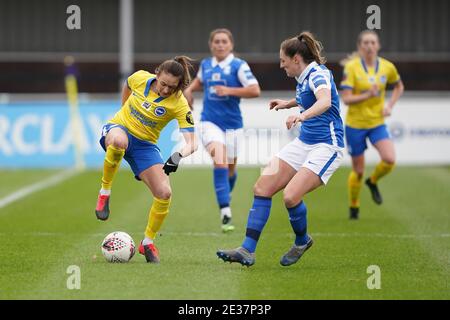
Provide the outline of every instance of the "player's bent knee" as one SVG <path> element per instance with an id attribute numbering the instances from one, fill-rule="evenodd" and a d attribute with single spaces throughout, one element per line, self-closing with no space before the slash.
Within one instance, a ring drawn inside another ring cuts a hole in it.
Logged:
<path id="1" fill-rule="evenodd" d="M 382 161 L 388 164 L 389 165 L 394 165 L 396 160 L 395 157 L 396 156 L 391 156 L 387 157 L 383 157 L 382 160 Z"/>
<path id="2" fill-rule="evenodd" d="M 164 200 L 167 200 L 171 198 L 172 194 L 171 188 L 167 187 L 168 188 L 163 188 L 156 190 L 155 189 L 154 195 L 156 198 Z"/>
<path id="3" fill-rule="evenodd" d="M 274 192 L 272 191 L 270 187 L 265 187 L 260 184 L 262 183 L 256 182 L 253 188 L 253 192 L 255 196 L 266 197 L 272 197 Z"/>
<path id="4" fill-rule="evenodd" d="M 120 139 L 116 139 L 115 141 L 114 139 L 113 145 L 117 148 L 123 149 L 127 149 L 128 145 L 127 142 Z"/>
<path id="5" fill-rule="evenodd" d="M 299 203 L 301 202 L 301 198 L 290 192 L 285 190 L 283 193 L 283 200 L 287 208 L 291 208 L 295 206 Z"/>
<path id="6" fill-rule="evenodd" d="M 224 163 L 216 163 L 216 161 L 214 164 L 214 168 L 228 169 L 228 164 Z"/>
<path id="7" fill-rule="evenodd" d="M 128 145 L 128 142 L 124 138 L 115 136 L 109 139 L 108 140 L 106 144 L 109 146 L 110 145 L 114 146 L 115 148 L 122 149 L 127 149 Z"/>

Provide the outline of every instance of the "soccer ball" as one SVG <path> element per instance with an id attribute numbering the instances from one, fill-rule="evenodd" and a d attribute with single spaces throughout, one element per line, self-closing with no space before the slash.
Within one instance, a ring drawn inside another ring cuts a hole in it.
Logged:
<path id="1" fill-rule="evenodd" d="M 131 236 L 124 232 L 117 231 L 111 233 L 106 236 L 102 243 L 101 247 L 103 255 L 108 262 L 116 263 L 120 263 L 127 262 L 134 256 L 135 252 L 135 244 Z"/>

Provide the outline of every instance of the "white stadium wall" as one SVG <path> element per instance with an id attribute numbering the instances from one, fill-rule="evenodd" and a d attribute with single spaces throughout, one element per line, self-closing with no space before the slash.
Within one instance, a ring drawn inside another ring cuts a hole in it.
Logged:
<path id="1" fill-rule="evenodd" d="M 0 168 L 22 168 L 27 167 L 52 168 L 73 166 L 75 159 L 73 131 L 70 124 L 66 101 L 50 102 L 30 102 L 20 103 L 0 103 Z M 450 165 L 450 95 L 426 93 L 402 97 L 387 122 L 395 144 L 398 164 L 411 165 Z M 286 130 L 285 121 L 288 115 L 297 113 L 298 109 L 282 111 L 269 111 L 268 104 L 271 98 L 291 99 L 290 92 L 264 93 L 263 98 L 242 100 L 242 109 L 245 126 L 238 164 L 263 166 L 287 143 L 298 136 L 298 127 L 291 130 Z M 102 126 L 119 108 L 119 100 L 87 100 L 80 103 L 80 113 L 82 121 L 80 136 L 82 143 L 81 150 L 86 166 L 96 168 L 101 167 L 104 154 L 98 143 L 101 133 Z M 176 122 L 171 122 L 163 132 L 158 144 L 165 158 L 180 147 L 175 144 L 180 137 Z M 212 160 L 201 145 L 199 151 L 190 157 L 181 161 L 183 165 L 210 165 Z M 378 155 L 370 145 L 365 157 L 370 165 L 378 161 Z M 195 102 L 194 117 L 198 126 L 202 105 L 199 94 Z M 344 164 L 350 164 L 350 158 L 345 150 Z M 346 107 L 343 106 L 342 115 L 346 114 Z"/>
<path id="2" fill-rule="evenodd" d="M 413 165 L 431 165 L 450 164 L 450 98 L 448 94 L 435 95 L 427 93 L 422 96 L 418 94 L 413 96 L 403 96 L 395 107 L 393 115 L 386 120 L 387 124 L 395 145 L 398 164 Z M 245 125 L 243 144 L 240 153 L 239 163 L 245 165 L 263 165 L 283 146 L 296 136 L 299 128 L 287 130 L 284 123 L 288 115 L 297 113 L 298 109 L 294 109 L 282 111 L 269 111 L 268 106 L 269 100 L 278 96 L 271 94 L 270 97 L 242 100 L 241 106 Z M 202 146 L 198 152 L 189 159 L 182 160 L 186 164 L 203 164 L 212 162 Z M 368 142 L 368 150 L 366 154 L 366 160 L 368 164 L 375 164 L 379 159 L 377 152 Z M 199 124 L 201 108 L 201 99 L 197 99 L 195 103 L 194 116 Z M 350 158 L 345 149 L 344 165 L 350 165 Z M 341 102 L 342 109 L 341 113 L 345 120 L 347 107 Z M 281 92 L 280 98 L 289 99 L 285 92 Z"/>

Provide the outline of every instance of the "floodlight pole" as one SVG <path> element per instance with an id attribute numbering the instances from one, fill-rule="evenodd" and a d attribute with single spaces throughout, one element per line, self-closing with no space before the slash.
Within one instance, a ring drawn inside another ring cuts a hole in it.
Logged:
<path id="1" fill-rule="evenodd" d="M 124 83 L 126 79 L 134 70 L 134 40 L 133 17 L 134 0 L 120 0 L 119 15 L 120 15 L 119 32 L 119 65 L 120 75 L 119 88 L 119 92 L 121 92 Z"/>

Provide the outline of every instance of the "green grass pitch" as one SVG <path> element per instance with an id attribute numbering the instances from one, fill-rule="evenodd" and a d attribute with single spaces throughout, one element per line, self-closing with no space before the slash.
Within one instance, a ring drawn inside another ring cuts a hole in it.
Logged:
<path id="1" fill-rule="evenodd" d="M 126 231 L 139 243 L 142 237 L 152 199 L 144 184 L 135 182 L 130 171 L 121 170 L 115 182 L 111 202 L 111 216 L 108 222 L 95 220 L 94 209 L 100 178 L 100 171 L 85 171 L 55 186 L 42 190 L 0 209 L 0 299 L 450 299 L 450 169 L 446 167 L 399 167 L 379 185 L 386 201 L 381 207 L 372 203 L 366 186 L 362 191 L 361 219 L 357 221 L 348 220 L 346 181 L 349 168 L 339 169 L 326 188 L 322 188 L 307 196 L 309 231 L 316 243 L 297 264 L 287 268 L 279 265 L 279 258 L 290 246 L 294 239 L 280 193 L 274 199 L 270 218 L 261 237 L 256 254 L 256 264 L 250 268 L 222 262 L 216 256 L 216 249 L 236 247 L 242 243 L 247 216 L 252 200 L 252 187 L 259 174 L 259 168 L 239 168 L 239 177 L 232 201 L 236 230 L 231 234 L 222 234 L 212 183 L 212 170 L 204 168 L 182 168 L 172 176 L 173 200 L 171 210 L 157 239 L 162 261 L 159 265 L 147 264 L 139 253 L 128 264 L 110 264 L 101 256 L 100 243 L 106 234 L 113 231 Z M 0 171 L 0 199 L 20 188 L 52 175 L 56 171 Z M 68 277 L 67 268 L 72 265 L 80 266 L 81 290 L 69 290 L 66 285 Z M 379 265 L 381 273 L 381 289 L 369 290 L 367 285 L 369 265 Z"/>

